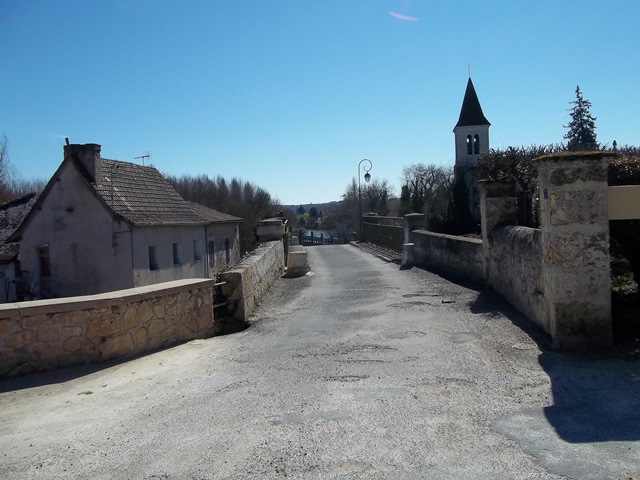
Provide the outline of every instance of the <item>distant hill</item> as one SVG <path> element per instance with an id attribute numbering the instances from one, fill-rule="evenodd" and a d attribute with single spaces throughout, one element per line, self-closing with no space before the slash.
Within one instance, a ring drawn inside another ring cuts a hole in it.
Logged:
<path id="1" fill-rule="evenodd" d="M 282 208 L 292 211 L 295 213 L 301 205 L 307 212 L 311 207 L 315 207 L 318 211 L 322 211 L 323 213 L 327 213 L 337 207 L 340 202 L 336 201 L 321 203 L 316 204 L 312 203 L 307 204 L 285 205 L 281 205 Z"/>

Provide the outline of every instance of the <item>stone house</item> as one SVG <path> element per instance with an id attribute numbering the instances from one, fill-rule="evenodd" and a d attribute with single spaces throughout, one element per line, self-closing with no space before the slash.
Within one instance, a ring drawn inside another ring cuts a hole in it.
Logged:
<path id="1" fill-rule="evenodd" d="M 101 146 L 96 144 L 73 144 L 64 146 L 64 159 L 22 223 L 9 240 L 19 241 L 21 269 L 31 278 L 34 297 L 60 297 L 93 294 L 189 278 L 213 278 L 218 272 L 239 261 L 239 224 L 241 219 L 184 200 L 155 167 L 100 158 Z"/>
<path id="2" fill-rule="evenodd" d="M 0 205 L 0 303 L 16 301 L 20 293 L 20 287 L 26 279 L 20 277 L 20 264 L 18 260 L 19 248 L 18 242 L 14 242 L 8 241 L 9 238 L 23 221 L 35 202 L 36 194 L 31 193 L 4 203 Z"/>

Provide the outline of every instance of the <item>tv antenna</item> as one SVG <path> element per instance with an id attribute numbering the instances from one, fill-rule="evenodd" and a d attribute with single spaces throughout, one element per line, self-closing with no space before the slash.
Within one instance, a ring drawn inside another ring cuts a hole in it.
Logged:
<path id="1" fill-rule="evenodd" d="M 139 157 L 134 157 L 134 159 L 140 159 L 142 160 L 142 164 L 144 167 L 145 163 L 145 157 L 148 161 L 150 157 L 150 154 L 148 152 L 144 155 L 138 156 Z"/>

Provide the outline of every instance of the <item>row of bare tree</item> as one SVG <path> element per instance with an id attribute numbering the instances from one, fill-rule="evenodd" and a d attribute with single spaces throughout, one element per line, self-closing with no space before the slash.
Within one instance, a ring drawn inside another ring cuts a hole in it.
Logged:
<path id="1" fill-rule="evenodd" d="M 183 198 L 211 208 L 244 219 L 240 226 L 240 241 L 242 254 L 251 250 L 256 246 L 257 239 L 255 234 L 257 224 L 262 219 L 275 216 L 278 210 L 279 201 L 271 196 L 266 190 L 250 182 L 235 178 L 228 181 L 221 175 L 213 178 L 203 174 L 197 176 L 185 175 L 179 176 L 164 175 Z"/>

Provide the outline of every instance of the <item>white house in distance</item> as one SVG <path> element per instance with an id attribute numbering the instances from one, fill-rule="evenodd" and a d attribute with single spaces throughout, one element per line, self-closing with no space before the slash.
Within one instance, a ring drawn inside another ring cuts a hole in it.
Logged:
<path id="1" fill-rule="evenodd" d="M 31 210 L 10 240 L 19 240 L 21 269 L 33 280 L 35 295 L 60 297 L 92 294 L 187 278 L 212 278 L 218 272 L 239 261 L 239 224 L 241 219 L 184 200 L 160 173 L 153 167 L 100 158 L 101 146 L 96 144 L 73 144 L 64 146 L 64 159 Z"/>

